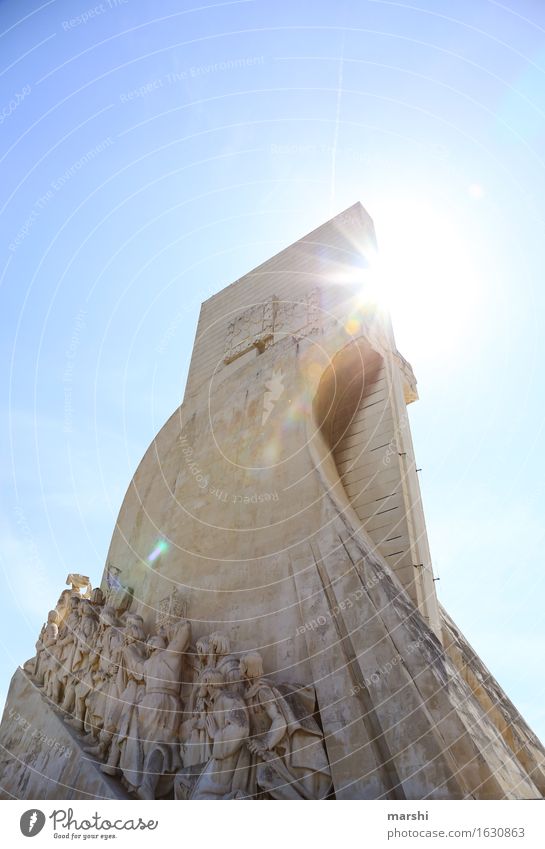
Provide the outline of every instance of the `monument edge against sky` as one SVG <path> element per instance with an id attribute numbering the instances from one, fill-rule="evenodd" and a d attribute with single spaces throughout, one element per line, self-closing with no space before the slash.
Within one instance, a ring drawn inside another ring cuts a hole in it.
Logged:
<path id="1" fill-rule="evenodd" d="M 377 298 L 373 270 L 376 248 L 373 221 L 358 202 L 210 298 L 202 305 L 183 403 L 157 434 L 130 483 L 113 533 L 100 593 L 81 601 L 68 590 L 40 638 L 37 660 L 15 673 L 0 730 L 4 790 L 21 798 L 62 798 L 68 787 L 73 796 L 212 798 L 542 798 L 545 792 L 545 754 L 540 743 L 437 600 L 406 406 L 418 397 L 413 369 L 397 350 L 389 317 Z M 41 725 L 74 752 L 88 751 L 79 767 L 26 732 Z M 225 762 L 199 724 L 198 712 L 209 715 L 218 735 L 239 741 Z M 232 710 L 234 730 L 221 724 Z M 123 704 L 123 717 L 107 706 Z M 169 683 L 157 692 L 156 676 Z M 176 651 L 181 665 L 170 663 Z"/>

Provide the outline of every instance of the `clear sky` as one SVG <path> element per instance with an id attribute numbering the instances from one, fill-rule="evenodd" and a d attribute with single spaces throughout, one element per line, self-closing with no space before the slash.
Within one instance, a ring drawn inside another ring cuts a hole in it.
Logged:
<path id="1" fill-rule="evenodd" d="M 248 0 L 214 3 L 60 0 L 0 1 L 0 300 L 2 390 L 0 555 L 3 573 L 0 689 L 6 692 L 13 669 L 30 655 L 47 610 L 55 604 L 69 571 L 83 572 L 98 584 L 123 494 L 148 443 L 181 400 L 201 301 L 358 199 L 375 220 L 398 346 L 415 367 L 421 399 L 410 412 L 439 597 L 536 732 L 545 738 L 543 592 L 545 472 L 543 428 L 545 185 L 545 4 L 539 0 L 417 0 L 413 2 Z"/>

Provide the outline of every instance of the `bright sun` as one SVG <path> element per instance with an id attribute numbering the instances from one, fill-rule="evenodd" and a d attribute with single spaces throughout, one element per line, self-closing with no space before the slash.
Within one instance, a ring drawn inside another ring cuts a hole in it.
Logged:
<path id="1" fill-rule="evenodd" d="M 410 358 L 441 354 L 456 349 L 467 335 L 474 320 L 480 295 L 480 284 L 468 246 L 467 234 L 462 232 L 454 220 L 426 203 L 390 202 L 383 211 L 375 210 L 374 214 L 379 250 L 376 259 L 376 289 L 380 294 L 380 299 L 391 312 L 395 335 L 401 351 Z"/>

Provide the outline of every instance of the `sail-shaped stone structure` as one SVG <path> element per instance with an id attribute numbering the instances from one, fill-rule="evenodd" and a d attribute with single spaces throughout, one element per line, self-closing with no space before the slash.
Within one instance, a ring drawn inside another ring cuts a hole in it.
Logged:
<path id="1" fill-rule="evenodd" d="M 359 202 L 250 272 L 202 304 L 183 402 L 155 437 L 131 481 L 114 530 L 98 600 L 71 626 L 60 624 L 58 641 L 73 642 L 80 661 L 69 661 L 52 639 L 41 656 L 54 658 L 44 685 L 32 665 L 14 675 L 0 732 L 3 791 L 19 798 L 87 798 L 94 796 L 205 798 L 472 799 L 544 798 L 545 754 L 542 746 L 437 599 L 407 411 L 418 396 L 412 368 L 397 350 L 390 319 L 378 296 L 374 270 L 376 247 L 373 223 Z M 85 754 L 75 773 L 72 760 L 28 741 L 13 712 L 24 717 L 32 724 L 47 727 L 48 736 L 69 737 L 68 748 Z M 175 644 L 184 659 L 167 688 L 158 693 L 153 672 Z M 96 659 L 85 659 L 79 622 L 89 614 L 98 621 Z M 69 686 L 74 678 L 79 720 L 68 727 L 62 712 L 73 713 Z M 164 719 L 167 702 L 179 718 L 171 727 Z M 227 739 L 232 741 L 228 760 L 220 760 Z M 122 703 L 117 719 L 105 706 Z M 48 679 L 61 681 L 60 691 L 47 686 Z M 146 777 L 161 772 L 159 783 Z"/>

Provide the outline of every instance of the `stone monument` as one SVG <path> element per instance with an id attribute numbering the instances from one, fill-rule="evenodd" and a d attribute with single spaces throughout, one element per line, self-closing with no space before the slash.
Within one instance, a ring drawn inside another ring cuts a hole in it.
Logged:
<path id="1" fill-rule="evenodd" d="M 302 799 L 537 799 L 545 796 L 545 751 L 437 599 L 406 407 L 418 398 L 412 368 L 397 350 L 390 320 L 374 296 L 373 265 L 376 248 L 372 220 L 358 203 L 210 298 L 202 305 L 183 403 L 158 433 L 131 481 L 114 530 L 100 591 L 91 592 L 88 577 L 74 574 L 40 633 L 36 657 L 14 674 L 0 730 L 1 789 L 6 798 Z"/>

